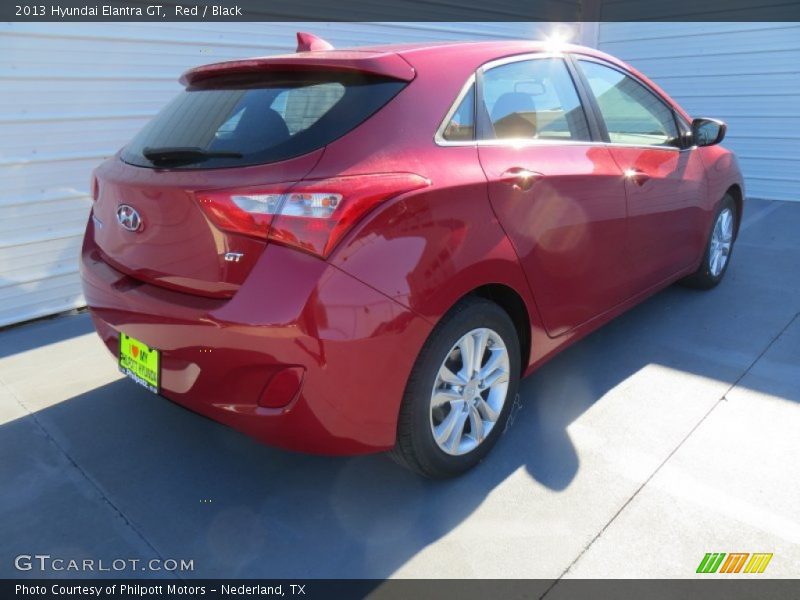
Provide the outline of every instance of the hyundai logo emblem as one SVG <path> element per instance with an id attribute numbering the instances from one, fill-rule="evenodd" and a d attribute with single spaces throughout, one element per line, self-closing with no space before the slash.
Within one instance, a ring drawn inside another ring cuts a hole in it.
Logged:
<path id="1" fill-rule="evenodd" d="M 136 232 L 141 228 L 142 222 L 139 214 L 133 207 L 123 204 L 118 207 L 116 213 L 117 219 L 120 225 L 125 229 L 132 232 Z"/>

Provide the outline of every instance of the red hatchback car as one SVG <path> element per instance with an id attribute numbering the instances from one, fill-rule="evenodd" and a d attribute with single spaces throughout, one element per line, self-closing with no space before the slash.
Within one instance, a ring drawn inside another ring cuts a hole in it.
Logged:
<path id="1" fill-rule="evenodd" d="M 94 172 L 94 203 L 82 250 L 83 288 L 98 332 L 125 373 L 144 386 L 188 408 L 276 446 L 315 453 L 354 454 L 388 450 L 402 464 L 426 476 L 443 477 L 460 473 L 480 462 L 503 432 L 520 380 L 560 350 L 676 280 L 709 289 L 724 277 L 742 214 L 744 184 L 734 154 L 719 146 L 726 126 L 712 119 L 693 119 L 645 76 L 613 57 L 588 48 L 523 41 L 409 45 L 337 50 L 315 37 L 300 33 L 297 54 L 219 63 L 189 70 L 181 79 L 186 88 L 123 149 Z"/>

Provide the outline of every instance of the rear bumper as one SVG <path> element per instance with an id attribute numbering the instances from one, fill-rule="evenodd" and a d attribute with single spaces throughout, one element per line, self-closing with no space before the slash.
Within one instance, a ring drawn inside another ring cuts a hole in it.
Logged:
<path id="1" fill-rule="evenodd" d="M 274 244 L 267 246 L 244 285 L 230 300 L 204 298 L 145 284 L 116 270 L 103 261 L 93 242 L 91 222 L 82 250 L 81 269 L 84 292 L 96 329 L 111 352 L 117 356 L 120 330 L 161 351 L 161 394 L 181 405 L 274 446 L 321 454 L 355 454 L 386 450 L 394 445 L 399 404 L 414 361 L 432 325 L 391 299 L 323 261 Z M 272 377 L 287 366 L 302 374 L 301 388 L 280 409 L 258 405 Z"/>

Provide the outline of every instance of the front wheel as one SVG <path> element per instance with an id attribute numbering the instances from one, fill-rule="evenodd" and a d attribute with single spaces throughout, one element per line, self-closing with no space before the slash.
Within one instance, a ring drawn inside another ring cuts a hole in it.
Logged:
<path id="1" fill-rule="evenodd" d="M 722 280 L 728 267 L 735 239 L 735 229 L 737 214 L 735 202 L 731 196 L 726 195 L 723 199 L 717 213 L 702 262 L 698 270 L 681 281 L 684 285 L 700 289 L 709 289 L 714 287 Z"/>
<path id="2" fill-rule="evenodd" d="M 426 477 L 439 478 L 455 476 L 475 466 L 491 449 L 503 431 L 518 387 L 520 369 L 520 352 L 517 332 L 508 314 L 496 304 L 481 298 L 469 298 L 458 305 L 437 325 L 420 353 L 408 382 L 399 417 L 397 443 L 390 454 L 398 463 Z"/>

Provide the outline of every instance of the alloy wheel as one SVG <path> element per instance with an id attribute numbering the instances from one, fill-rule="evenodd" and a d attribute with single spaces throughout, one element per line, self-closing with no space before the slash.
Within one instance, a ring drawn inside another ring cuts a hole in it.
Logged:
<path id="1" fill-rule="evenodd" d="M 733 214 L 731 208 L 726 208 L 719 214 L 712 233 L 709 252 L 709 269 L 713 277 L 718 277 L 723 270 L 728 261 L 732 246 L 733 238 Z"/>
<path id="2" fill-rule="evenodd" d="M 430 407 L 430 424 L 434 439 L 440 449 L 449 455 L 462 455 L 472 451 L 485 440 L 497 422 L 507 398 L 509 383 L 510 362 L 508 350 L 500 335 L 488 328 L 478 328 L 469 332 L 456 342 L 441 364 L 432 391 Z"/>

